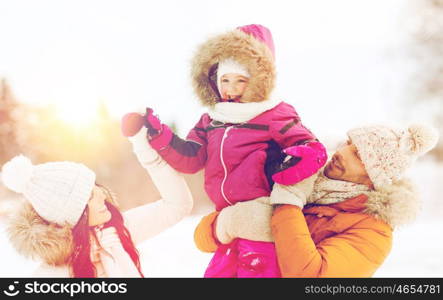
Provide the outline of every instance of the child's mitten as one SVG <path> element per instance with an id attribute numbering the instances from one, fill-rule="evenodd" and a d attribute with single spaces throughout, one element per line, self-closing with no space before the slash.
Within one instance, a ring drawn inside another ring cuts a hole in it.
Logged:
<path id="1" fill-rule="evenodd" d="M 288 155 L 282 164 L 279 171 L 272 176 L 272 179 L 277 183 L 284 185 L 292 185 L 305 179 L 316 173 L 327 161 L 327 156 L 325 147 L 320 142 L 310 142 L 304 145 L 288 147 L 282 151 Z"/>

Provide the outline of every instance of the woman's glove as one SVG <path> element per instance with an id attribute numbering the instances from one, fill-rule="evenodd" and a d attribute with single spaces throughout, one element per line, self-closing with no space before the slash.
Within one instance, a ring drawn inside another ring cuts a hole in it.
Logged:
<path id="1" fill-rule="evenodd" d="M 236 238 L 240 238 L 257 241 L 264 241 L 268 242 L 273 241 L 270 225 L 270 221 L 273 209 L 269 202 L 269 197 L 261 197 L 254 200 L 239 202 L 232 206 L 229 206 L 223 209 L 219 214 L 216 220 L 215 227 L 215 233 L 219 241 L 223 244 L 228 244 Z"/>
<path id="2" fill-rule="evenodd" d="M 131 137 L 138 133 L 141 128 L 143 127 L 144 123 L 143 119 L 143 115 L 139 113 L 138 113 L 133 112 L 125 114 L 122 118 L 121 123 L 121 129 L 123 136 L 127 137 Z"/>
<path id="3" fill-rule="evenodd" d="M 288 155 L 285 159 L 280 168 L 281 170 L 273 175 L 272 178 L 276 183 L 284 185 L 292 185 L 305 179 L 316 173 L 327 161 L 327 155 L 325 147 L 320 142 L 310 142 L 304 145 L 288 147 L 282 151 Z"/>
<path id="4" fill-rule="evenodd" d="M 157 116 L 154 116 L 152 108 L 146 108 L 146 112 L 142 114 L 143 113 L 132 112 L 127 114 L 123 116 L 121 124 L 121 129 L 124 136 L 129 137 L 133 136 L 138 133 L 141 128 L 143 127 L 147 128 L 147 135 L 151 140 L 161 133 L 162 129 L 162 125 L 160 121 Z"/>
<path id="5" fill-rule="evenodd" d="M 152 108 L 146 108 L 146 111 L 143 113 L 138 113 L 134 112 L 126 114 L 122 119 L 121 125 L 121 129 L 124 136 L 129 137 L 134 136 L 141 131 L 144 131 L 140 129 L 145 129 L 144 133 L 145 137 L 149 142 L 150 144 L 155 150 L 160 151 L 169 145 L 173 138 L 173 133 L 171 129 L 166 125 L 161 123 L 157 116 L 154 116 Z"/>

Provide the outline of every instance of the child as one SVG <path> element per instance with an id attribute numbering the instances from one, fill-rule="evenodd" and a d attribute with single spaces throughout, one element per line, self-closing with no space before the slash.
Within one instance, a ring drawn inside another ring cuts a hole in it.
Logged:
<path id="1" fill-rule="evenodd" d="M 143 167 L 146 168 L 163 198 L 159 201 L 140 206 L 121 213 L 108 189 L 95 183 L 96 176 L 93 171 L 81 164 L 70 162 L 55 162 L 33 165 L 29 159 L 23 156 L 17 156 L 3 166 L 1 176 L 4 185 L 15 192 L 22 194 L 26 200 L 19 208 L 18 212 L 12 216 L 8 228 L 8 233 L 13 246 L 24 256 L 41 260 L 42 263 L 32 277 L 143 277 L 139 256 L 135 244 L 140 243 L 177 223 L 192 210 L 192 197 L 183 177 L 163 161 L 154 150 L 150 149 L 146 141 L 146 129 L 142 129 L 137 136 L 131 138 L 133 149 Z M 169 188 L 170 184 L 174 184 L 174 189 Z M 163 181 L 166 176 L 168 181 Z"/>
<path id="2" fill-rule="evenodd" d="M 211 200 L 215 203 L 217 211 L 235 203 L 269 196 L 274 182 L 287 185 L 296 183 L 316 173 L 326 162 L 326 150 L 311 132 L 303 126 L 293 107 L 287 103 L 270 99 L 270 94 L 274 86 L 275 76 L 274 49 L 271 33 L 266 27 L 259 25 L 247 25 L 210 39 L 199 48 L 193 60 L 192 77 L 194 88 L 203 105 L 208 106 L 209 111 L 201 116 L 200 120 L 184 140 L 176 135 L 154 115 L 152 109 L 148 109 L 143 117 L 133 113 L 125 116 L 122 123 L 124 134 L 131 136 L 143 125 L 148 128 L 148 140 L 152 147 L 173 167 L 180 172 L 193 173 L 205 168 L 205 189 Z M 280 273 L 277 265 L 273 243 L 238 239 L 228 245 L 220 245 L 206 272 L 204 277 L 279 277 Z"/>

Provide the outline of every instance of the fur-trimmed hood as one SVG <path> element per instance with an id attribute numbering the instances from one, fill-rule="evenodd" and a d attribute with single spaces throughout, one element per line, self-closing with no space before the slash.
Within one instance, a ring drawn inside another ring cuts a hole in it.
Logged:
<path id="1" fill-rule="evenodd" d="M 57 266 L 67 265 L 73 250 L 72 229 L 71 225 L 62 226 L 47 222 L 38 215 L 30 203 L 24 201 L 13 215 L 10 216 L 9 223 L 7 229 L 7 233 L 14 248 L 22 255 L 28 258 L 41 260 L 48 265 Z"/>
<path id="2" fill-rule="evenodd" d="M 417 188 L 410 179 L 405 178 L 391 184 L 383 186 L 374 191 L 367 193 L 368 198 L 366 202 L 366 207 L 363 213 L 366 213 L 384 221 L 394 228 L 413 222 L 416 218 L 421 207 L 421 202 Z"/>
<path id="3" fill-rule="evenodd" d="M 216 104 L 219 99 L 219 94 L 217 88 L 217 66 L 219 62 L 225 59 L 232 58 L 239 63 L 245 66 L 251 76 L 247 87 L 242 97 L 242 101 L 247 102 L 260 102 L 269 99 L 270 94 L 274 87 L 275 77 L 275 66 L 273 53 L 266 44 L 260 41 L 250 34 L 248 34 L 239 29 L 236 29 L 229 32 L 215 36 L 209 39 L 198 48 L 192 60 L 192 65 L 191 74 L 193 87 L 196 93 L 203 105 L 211 107 Z M 254 25 L 257 30 L 267 30 L 266 28 L 258 25 Z"/>

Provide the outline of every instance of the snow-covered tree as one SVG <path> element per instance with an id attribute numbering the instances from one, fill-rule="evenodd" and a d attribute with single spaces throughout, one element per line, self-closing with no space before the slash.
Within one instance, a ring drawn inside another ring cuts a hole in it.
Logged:
<path id="1" fill-rule="evenodd" d="M 411 0 L 410 13 L 406 16 L 411 44 L 411 52 L 416 67 L 408 83 L 408 93 L 413 106 L 412 113 L 418 110 L 425 110 L 431 116 L 429 121 L 438 127 L 441 136 L 439 144 L 433 152 L 439 160 L 443 160 L 443 0 Z"/>
<path id="2" fill-rule="evenodd" d="M 17 132 L 18 128 L 17 120 L 19 112 L 19 106 L 14 97 L 10 87 L 7 82 L 3 77 L 0 81 L 0 165 L 1 165 L 8 160 L 17 154 L 19 150 L 18 136 Z"/>

